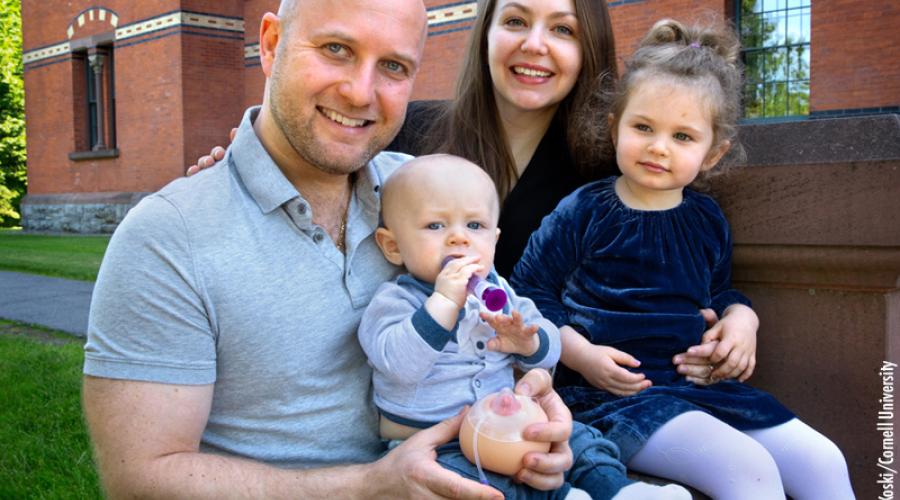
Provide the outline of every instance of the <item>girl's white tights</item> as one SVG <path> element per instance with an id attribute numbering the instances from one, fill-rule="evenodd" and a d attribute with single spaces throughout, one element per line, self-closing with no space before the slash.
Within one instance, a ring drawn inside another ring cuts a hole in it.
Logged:
<path id="1" fill-rule="evenodd" d="M 796 500 L 845 500 L 854 498 L 845 459 L 837 446 L 827 438 L 796 418 L 771 428 L 742 432 L 703 412 L 691 411 L 680 415 L 660 427 L 627 465 L 629 469 L 687 484 L 718 500 L 738 500 L 783 499 L 786 493 Z"/>

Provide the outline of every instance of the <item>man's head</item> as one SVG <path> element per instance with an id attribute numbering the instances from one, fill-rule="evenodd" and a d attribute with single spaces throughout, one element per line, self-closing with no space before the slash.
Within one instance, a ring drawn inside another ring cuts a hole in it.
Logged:
<path id="1" fill-rule="evenodd" d="M 390 143 L 402 124 L 421 57 L 426 31 L 426 13 L 421 0 L 283 0 L 278 16 L 268 13 L 264 16 L 260 31 L 261 62 L 267 78 L 262 129 L 268 136 L 262 140 L 279 164 L 300 162 L 327 173 L 343 175 L 357 170 Z"/>
<path id="2" fill-rule="evenodd" d="M 382 217 L 385 225 L 376 231 L 376 241 L 387 259 L 397 265 L 404 265 L 410 273 L 421 280 L 433 283 L 446 257 L 478 256 L 487 273 L 492 267 L 496 242 L 498 237 L 499 202 L 494 184 L 490 178 L 481 168 L 465 159 L 449 155 L 430 155 L 414 159 L 401 166 L 385 183 L 382 196 Z"/>

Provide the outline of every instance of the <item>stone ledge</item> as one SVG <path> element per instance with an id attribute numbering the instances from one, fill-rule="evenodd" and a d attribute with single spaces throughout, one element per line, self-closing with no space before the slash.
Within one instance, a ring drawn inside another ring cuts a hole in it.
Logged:
<path id="1" fill-rule="evenodd" d="M 26 195 L 21 203 L 23 229 L 27 231 L 42 232 L 59 232 L 111 234 L 130 209 L 149 193 L 143 192 L 110 192 L 108 193 L 62 193 L 56 194 Z"/>
<path id="2" fill-rule="evenodd" d="M 29 194 L 24 197 L 22 201 L 22 205 L 50 205 L 79 204 L 128 204 L 133 206 L 144 197 L 152 193 L 148 192 L 98 192 L 94 193 L 67 193 L 45 194 Z"/>
<path id="3" fill-rule="evenodd" d="M 854 117 L 806 120 L 778 123 L 742 125 L 739 130 L 739 140 L 747 150 L 747 165 L 800 165 L 814 163 L 841 163 L 900 159 L 900 114 L 885 114 Z"/>
<path id="4" fill-rule="evenodd" d="M 119 151 L 116 147 L 112 149 L 106 149 L 94 151 L 82 151 L 69 153 L 68 158 L 73 161 L 85 161 L 101 159 L 117 158 L 119 155 Z"/>

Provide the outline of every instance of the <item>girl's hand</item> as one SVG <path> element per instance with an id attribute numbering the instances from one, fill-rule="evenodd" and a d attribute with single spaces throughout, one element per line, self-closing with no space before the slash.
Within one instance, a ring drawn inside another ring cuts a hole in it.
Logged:
<path id="1" fill-rule="evenodd" d="M 651 382 L 643 373 L 632 373 L 621 366 L 636 367 L 640 366 L 640 362 L 629 354 L 607 346 L 595 345 L 569 325 L 565 325 L 560 328 L 560 335 L 562 346 L 560 361 L 566 366 L 578 372 L 593 386 L 620 396 L 633 395 L 651 386 Z"/>
<path id="2" fill-rule="evenodd" d="M 690 347 L 687 352 L 675 356 L 672 361 L 677 365 L 679 373 L 685 375 L 688 380 L 696 384 L 705 385 L 729 378 L 735 378 L 742 382 L 750 378 L 756 366 L 756 334 L 758 327 L 758 318 L 752 309 L 741 304 L 735 304 L 727 308 L 721 319 L 705 332 L 699 345 Z"/>
<path id="3" fill-rule="evenodd" d="M 481 312 L 480 317 L 490 325 L 496 332 L 496 336 L 488 341 L 487 346 L 489 350 L 513 354 L 518 354 L 526 357 L 532 355 L 538 350 L 540 342 L 537 335 L 538 327 L 534 325 L 525 325 L 520 313 L 513 310 L 511 316 Z"/>
<path id="4" fill-rule="evenodd" d="M 711 378 L 719 380 L 735 378 L 742 382 L 746 381 L 752 375 L 756 365 L 756 351 L 757 333 L 759 322 L 757 315 L 751 308 L 741 304 L 733 304 L 726 309 L 721 320 L 706 332 L 703 337 L 703 342 L 719 341 L 710 354 L 710 360 L 716 367 L 712 372 Z"/>
<path id="5" fill-rule="evenodd" d="M 223 160 L 225 153 L 225 149 L 220 146 L 214 146 L 209 155 L 200 157 L 197 161 L 197 164 L 190 166 L 186 171 L 186 176 L 190 176 L 204 169 L 211 167 L 218 161 Z M 235 136 L 237 132 L 238 128 L 232 128 L 229 134 L 229 142 L 233 142 Z"/>
<path id="6" fill-rule="evenodd" d="M 679 373 L 685 376 L 687 380 L 699 385 L 707 385 L 718 382 L 716 380 L 712 380 L 711 377 L 715 367 L 710 358 L 710 356 L 718 344 L 718 340 L 712 340 L 709 342 L 700 344 L 693 346 L 686 351 L 673 357 L 673 363 Z M 711 328 L 717 323 L 719 318 L 713 309 L 706 308 L 699 310 L 706 324 L 707 328 Z"/>
<path id="7" fill-rule="evenodd" d="M 633 373 L 622 366 L 637 368 L 641 362 L 627 353 L 608 346 L 590 344 L 585 347 L 584 360 L 581 364 L 583 368 L 578 370 L 591 385 L 620 396 L 627 396 L 635 394 L 653 385 L 643 373 Z"/>

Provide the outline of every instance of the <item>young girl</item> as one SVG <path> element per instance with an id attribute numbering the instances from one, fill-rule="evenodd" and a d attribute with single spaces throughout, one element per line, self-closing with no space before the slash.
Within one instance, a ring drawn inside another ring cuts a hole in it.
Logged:
<path id="1" fill-rule="evenodd" d="M 659 21 L 643 40 L 609 102 L 609 137 L 622 176 L 585 185 L 563 200 L 532 237 L 512 278 L 513 287 L 536 303 L 545 317 L 561 326 L 563 365 L 557 373 L 558 389 L 578 420 L 595 426 L 620 446 L 623 461 L 632 469 L 684 482 L 717 499 L 782 499 L 786 493 L 797 499 L 853 499 L 845 460 L 836 445 L 797 418 L 770 395 L 742 383 L 753 370 L 758 320 L 747 299 L 730 286 L 731 242 L 727 222 L 713 199 L 684 188 L 713 167 L 733 146 L 740 103 L 741 79 L 737 59 L 740 48 L 731 30 L 687 28 L 672 20 Z M 699 349 L 726 348 L 711 357 L 710 373 L 729 380 L 686 378 L 677 372 L 672 358 L 702 340 L 712 341 Z M 700 308 L 714 308 L 720 320 L 707 332 Z"/>

